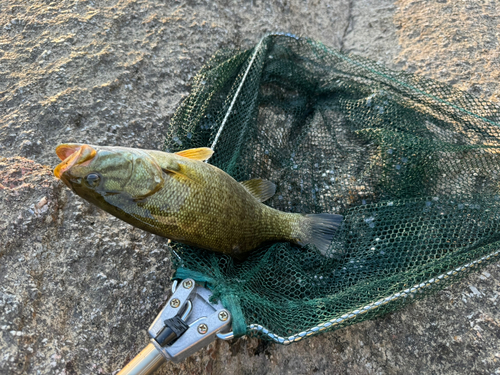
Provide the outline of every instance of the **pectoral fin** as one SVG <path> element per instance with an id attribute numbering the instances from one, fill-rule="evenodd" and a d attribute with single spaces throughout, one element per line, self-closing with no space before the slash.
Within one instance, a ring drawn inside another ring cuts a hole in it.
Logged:
<path id="1" fill-rule="evenodd" d="M 171 158 L 167 160 L 162 160 L 159 164 L 161 168 L 164 172 L 168 174 L 172 174 L 180 178 L 184 178 L 193 181 L 193 179 L 188 176 L 186 172 L 186 168 L 180 164 L 172 158 Z"/>
<path id="2" fill-rule="evenodd" d="M 255 197 L 259 202 L 263 202 L 270 198 L 275 194 L 276 190 L 276 185 L 269 181 L 258 178 L 259 179 L 254 179 L 241 182 L 241 183 L 249 193 Z"/>
<path id="3" fill-rule="evenodd" d="M 189 149 L 177 152 L 174 154 L 181 156 L 191 159 L 200 161 L 204 161 L 209 159 L 213 154 L 214 151 L 212 149 L 205 147 L 200 147 L 202 148 L 197 148 Z"/>
<path id="4" fill-rule="evenodd" d="M 162 170 L 167 173 L 170 172 L 174 173 L 179 172 L 180 172 L 181 168 L 179 164 L 176 160 L 172 158 L 167 158 L 169 159 L 157 160 L 157 161 Z"/>

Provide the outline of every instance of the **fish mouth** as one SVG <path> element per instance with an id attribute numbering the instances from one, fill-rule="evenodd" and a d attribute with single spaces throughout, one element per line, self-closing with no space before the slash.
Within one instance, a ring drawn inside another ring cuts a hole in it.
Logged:
<path id="1" fill-rule="evenodd" d="M 56 155 L 63 161 L 55 167 L 54 171 L 54 175 L 60 180 L 63 174 L 76 164 L 85 166 L 89 164 L 90 162 L 95 156 L 97 152 L 94 148 L 88 145 L 74 144 L 62 144 L 56 147 Z"/>

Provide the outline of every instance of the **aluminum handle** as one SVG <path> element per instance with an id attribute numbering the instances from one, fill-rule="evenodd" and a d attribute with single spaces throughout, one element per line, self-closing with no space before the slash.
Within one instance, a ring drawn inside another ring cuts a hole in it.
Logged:
<path id="1" fill-rule="evenodd" d="M 162 354 L 157 350 L 153 344 L 149 343 L 141 352 L 120 371 L 117 375 L 150 375 L 154 373 L 161 365 L 165 360 Z"/>

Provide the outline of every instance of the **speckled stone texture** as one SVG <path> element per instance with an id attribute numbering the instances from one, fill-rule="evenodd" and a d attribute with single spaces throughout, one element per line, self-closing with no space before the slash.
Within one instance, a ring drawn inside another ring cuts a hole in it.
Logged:
<path id="1" fill-rule="evenodd" d="M 397 0 L 278 1 L 271 4 L 259 1 L 108 1 L 23 1 L 3 0 L 0 5 L 0 374 L 114 374 L 148 343 L 146 330 L 169 295 L 172 270 L 166 240 L 132 227 L 81 200 L 52 176 L 51 170 L 58 162 L 53 148 L 62 141 L 161 149 L 163 130 L 180 102 L 190 90 L 189 81 L 213 52 L 222 47 L 250 47 L 266 32 L 283 31 L 309 36 L 328 45 L 375 59 L 395 69 L 403 69 L 444 81 L 498 103 L 499 99 L 499 6 L 497 1 Z M 167 363 L 157 374 L 500 374 L 500 265 L 494 264 L 437 294 L 389 315 L 285 347 L 251 338 L 216 342 L 180 364 Z"/>

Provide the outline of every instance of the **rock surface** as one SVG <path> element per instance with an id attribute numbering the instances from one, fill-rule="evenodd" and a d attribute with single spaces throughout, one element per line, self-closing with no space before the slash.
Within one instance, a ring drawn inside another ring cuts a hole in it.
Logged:
<path id="1" fill-rule="evenodd" d="M 114 374 L 147 344 L 147 328 L 170 293 L 171 264 L 165 240 L 135 229 L 81 200 L 52 176 L 51 169 L 58 161 L 53 150 L 58 143 L 71 141 L 161 149 L 163 130 L 182 98 L 190 91 L 189 81 L 215 50 L 224 47 L 251 47 L 265 32 L 286 31 L 320 40 L 325 44 L 372 58 L 396 69 L 405 69 L 456 85 L 498 103 L 500 95 L 499 74 L 498 6 L 495 1 L 479 0 L 473 2 L 389 0 L 283 1 L 268 5 L 261 1 L 174 2 L 121 0 L 105 6 L 99 2 L 70 0 L 59 2 L 5 0 L 0 8 L 0 374 Z M 285 347 L 251 338 L 215 343 L 180 364 L 167 363 L 157 374 L 301 374 L 500 373 L 500 265 L 494 264 L 434 296 L 379 319 L 362 323 Z"/>

